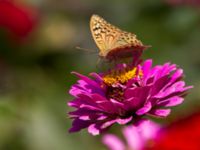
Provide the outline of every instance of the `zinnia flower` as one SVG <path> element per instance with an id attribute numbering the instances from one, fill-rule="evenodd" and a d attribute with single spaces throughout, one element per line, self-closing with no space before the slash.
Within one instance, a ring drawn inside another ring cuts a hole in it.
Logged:
<path id="1" fill-rule="evenodd" d="M 198 112 L 180 120 L 178 120 L 172 123 L 165 127 L 162 127 L 155 123 L 149 120 L 142 120 L 133 125 L 129 125 L 129 126 L 123 128 L 122 132 L 126 140 L 126 143 L 114 134 L 107 134 L 103 136 L 103 143 L 107 146 L 109 150 L 200 150 L 200 143 L 199 145 L 200 137 L 200 113 Z"/>
<path id="2" fill-rule="evenodd" d="M 77 83 L 71 87 L 70 94 L 76 98 L 68 103 L 69 106 L 76 108 L 75 111 L 68 113 L 73 120 L 72 127 L 69 131 L 72 132 L 76 132 L 84 128 L 88 128 L 88 132 L 94 135 L 96 135 L 115 123 L 121 124 L 126 124 L 136 120 L 145 115 L 150 115 L 158 117 L 167 117 L 170 113 L 170 108 L 168 107 L 179 105 L 184 101 L 183 97 L 188 89 L 192 88 L 192 86 L 185 87 L 185 83 L 182 79 L 183 75 L 183 69 L 177 68 L 175 64 L 166 63 L 163 65 L 158 65 L 152 68 L 152 60 L 146 60 L 143 64 L 139 64 L 135 66 L 124 64 L 118 65 L 113 69 L 105 73 L 91 73 L 92 79 L 78 73 L 73 72 L 79 79 Z"/>
<path id="3" fill-rule="evenodd" d="M 149 120 L 145 119 L 143 119 L 133 125 L 130 125 L 122 129 L 122 132 L 125 138 L 126 142 L 126 143 L 115 135 L 113 134 L 107 134 L 103 136 L 103 143 L 107 146 L 109 150 L 143 150 L 145 146 L 150 144 L 152 140 L 156 137 L 160 129 L 160 126 L 157 124 Z"/>
<path id="4" fill-rule="evenodd" d="M 24 6 L 20 4 L 18 4 L 12 0 L 1 0 L 0 3 L 0 28 L 2 28 L 9 32 L 11 35 L 12 36 L 18 40 L 20 40 L 28 36 L 35 26 L 37 22 L 38 17 L 33 8 L 32 7 Z"/>
<path id="5" fill-rule="evenodd" d="M 199 112 L 177 121 L 173 123 L 159 131 L 155 137 L 156 137 L 153 142 L 154 144 L 151 145 L 150 148 L 145 148 L 145 150 L 200 150 L 200 112 Z"/>

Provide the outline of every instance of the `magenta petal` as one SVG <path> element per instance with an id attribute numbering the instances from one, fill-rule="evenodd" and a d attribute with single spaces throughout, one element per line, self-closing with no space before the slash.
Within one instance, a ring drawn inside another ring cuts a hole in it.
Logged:
<path id="1" fill-rule="evenodd" d="M 83 75 L 76 72 L 72 72 L 72 74 L 74 74 L 78 77 L 86 82 L 90 85 L 94 87 L 99 89 L 100 87 L 98 83 L 91 79 L 86 76 Z"/>
<path id="2" fill-rule="evenodd" d="M 112 125 L 116 122 L 116 119 L 112 120 L 107 121 L 101 125 L 101 129 L 104 129 Z"/>
<path id="3" fill-rule="evenodd" d="M 155 138 L 158 132 L 161 128 L 159 125 L 147 119 L 143 119 L 139 121 L 136 126 L 138 131 L 142 137 L 143 139 L 143 141 L 147 141 L 147 140 Z"/>
<path id="4" fill-rule="evenodd" d="M 125 150 L 125 146 L 123 142 L 117 137 L 115 135 L 109 134 L 105 134 L 107 135 L 103 136 L 103 142 L 109 149 L 110 150 Z"/>
<path id="5" fill-rule="evenodd" d="M 175 83 L 169 87 L 163 90 L 154 96 L 156 98 L 162 98 L 172 95 L 174 92 L 176 97 L 177 94 L 178 95 L 179 95 L 188 89 L 185 90 L 184 85 L 185 87 L 185 82 L 183 81 L 179 81 Z"/>
<path id="6" fill-rule="evenodd" d="M 182 69 L 178 69 L 171 77 L 171 81 L 169 82 L 173 82 L 172 83 L 182 78 L 183 72 L 183 70 Z"/>
<path id="7" fill-rule="evenodd" d="M 78 83 L 73 85 L 69 91 L 69 93 L 75 97 L 76 97 L 80 94 L 84 94 L 93 93 L 95 92 L 103 95 L 104 94 L 102 89 L 98 88 L 100 87 L 95 87 L 91 84 L 90 83 L 83 80 L 79 80 L 77 81 Z M 100 84 L 99 82 L 98 84 Z"/>
<path id="8" fill-rule="evenodd" d="M 72 124 L 72 126 L 69 130 L 70 134 L 72 132 L 76 132 L 82 130 L 80 129 L 87 128 L 90 124 L 90 122 L 81 120 L 79 119 L 75 119 Z"/>
<path id="9" fill-rule="evenodd" d="M 76 108 L 80 106 L 81 104 L 81 100 L 78 98 L 77 98 L 73 100 L 68 102 L 68 104 L 67 102 L 68 106 L 72 107 L 76 107 Z"/>
<path id="10" fill-rule="evenodd" d="M 91 94 L 86 94 L 88 95 L 84 94 L 79 94 L 78 96 L 80 101 L 81 101 L 82 104 L 88 104 L 89 105 L 96 106 L 96 104 L 94 99 L 92 99 Z"/>
<path id="11" fill-rule="evenodd" d="M 154 109 L 156 110 L 152 110 L 149 114 L 154 116 L 161 117 L 165 117 L 169 115 L 171 111 L 170 109 Z"/>
<path id="12" fill-rule="evenodd" d="M 184 93 L 185 91 L 190 89 L 194 87 L 195 86 L 186 86 L 188 87 L 184 87 L 183 89 Z"/>
<path id="13" fill-rule="evenodd" d="M 100 133 L 100 129 L 98 128 L 96 124 L 91 124 L 88 128 L 88 132 L 95 136 L 95 135 L 99 135 Z"/>
<path id="14" fill-rule="evenodd" d="M 90 120 L 90 117 L 87 115 L 83 116 L 80 116 L 79 119 L 82 120 L 86 120 L 84 121 Z"/>
<path id="15" fill-rule="evenodd" d="M 93 106 L 94 107 L 100 108 L 102 106 L 100 104 L 105 102 L 105 103 L 109 102 L 106 98 L 98 94 L 87 94 L 89 95 L 80 94 L 79 96 L 80 97 L 78 98 L 82 100 L 82 104 L 89 105 Z"/>
<path id="16" fill-rule="evenodd" d="M 81 120 L 94 120 L 99 119 L 99 118 L 103 120 L 103 116 L 102 118 L 103 114 L 101 112 L 92 110 L 84 109 L 78 109 L 72 112 L 69 112 L 69 117 L 72 118 L 79 118 Z"/>
<path id="17" fill-rule="evenodd" d="M 95 103 L 99 103 L 108 101 L 106 98 L 98 94 L 91 94 L 91 97 L 94 102 L 95 100 Z"/>
<path id="18" fill-rule="evenodd" d="M 130 88 L 125 91 L 125 96 L 127 99 L 130 98 L 134 97 L 138 98 L 142 100 L 146 99 L 146 98 L 149 94 L 150 87 L 148 86 L 143 86 L 145 87 Z"/>
<path id="19" fill-rule="evenodd" d="M 133 97 L 125 100 L 124 101 L 124 106 L 127 111 L 133 111 L 140 107 L 144 102 L 142 101 L 139 100 L 141 99 Z"/>
<path id="20" fill-rule="evenodd" d="M 151 92 L 152 96 L 153 96 L 159 92 L 169 81 L 170 80 L 167 74 L 166 76 L 164 76 L 160 78 L 156 81 L 152 87 L 152 91 Z"/>
<path id="21" fill-rule="evenodd" d="M 102 111 L 102 110 L 96 107 L 90 105 L 84 104 L 83 104 L 79 107 L 81 108 L 90 110 L 95 111 Z"/>
<path id="22" fill-rule="evenodd" d="M 146 60 L 143 65 L 142 68 L 142 69 L 144 76 L 143 75 L 144 80 L 145 80 L 149 73 L 152 65 L 152 60 L 150 59 L 148 60 Z M 146 83 L 146 82 L 145 81 L 145 83 Z"/>
<path id="23" fill-rule="evenodd" d="M 95 79 L 99 82 L 102 82 L 102 77 L 98 74 L 94 72 L 89 74 L 91 75 L 91 76 L 95 78 L 97 78 Z"/>
<path id="24" fill-rule="evenodd" d="M 104 101 L 106 102 L 102 102 L 98 103 L 99 107 L 105 112 L 111 114 L 113 114 L 119 111 L 117 110 L 120 108 L 115 107 L 113 103 L 110 101 Z"/>
<path id="25" fill-rule="evenodd" d="M 69 94 L 75 97 L 77 97 L 77 95 L 78 95 L 86 92 L 80 87 L 81 86 L 74 84 L 76 85 L 73 85 L 69 91 Z"/>
<path id="26" fill-rule="evenodd" d="M 137 131 L 137 127 L 136 127 L 132 125 L 128 126 L 123 129 L 123 133 L 130 148 L 134 150 L 141 150 L 145 143 L 144 143 L 142 138 L 141 137 L 140 133 Z"/>
<path id="27" fill-rule="evenodd" d="M 159 101 L 157 104 L 157 106 L 163 106 L 168 107 L 175 106 L 180 104 L 185 100 L 181 97 L 176 96 L 172 97 L 162 101 Z"/>
<path id="28" fill-rule="evenodd" d="M 70 116 L 74 117 L 78 117 L 82 116 L 91 115 L 91 112 L 93 114 L 97 113 L 95 111 L 86 109 L 77 109 L 77 110 L 70 112 L 69 113 Z"/>
<path id="29" fill-rule="evenodd" d="M 162 67 L 163 66 L 158 65 L 154 67 L 150 70 L 150 71 L 147 76 L 144 80 L 145 85 L 148 85 L 153 83 L 157 80 L 155 76 L 156 76 L 158 72 Z"/>
<path id="30" fill-rule="evenodd" d="M 75 85 L 74 87 L 73 85 L 69 91 L 69 94 L 76 97 L 79 93 L 80 95 L 80 89 L 79 91 L 76 87 L 75 89 Z"/>
<path id="31" fill-rule="evenodd" d="M 131 115 L 130 117 L 122 119 L 122 118 L 117 119 L 116 122 L 121 125 L 127 124 L 127 123 L 131 121 L 133 117 Z"/>
<path id="32" fill-rule="evenodd" d="M 96 119 L 99 120 L 104 120 L 109 117 L 107 116 L 102 114 L 101 116 Z"/>
<path id="33" fill-rule="evenodd" d="M 136 111 L 137 116 L 138 115 L 142 115 L 150 111 L 152 107 L 151 102 L 147 102 L 143 107 Z"/>
<path id="34" fill-rule="evenodd" d="M 116 112 L 119 113 L 124 113 L 125 109 L 124 103 L 122 103 L 114 99 L 110 99 L 110 100 L 112 103 L 114 110 L 115 108 L 115 114 Z"/>
<path id="35" fill-rule="evenodd" d="M 101 101 L 99 98 L 100 101 L 98 101 L 96 103 L 99 109 L 100 109 L 107 113 L 112 114 L 119 113 L 123 111 L 124 111 L 124 104 L 117 101 L 113 99 Z M 98 100 L 98 97 L 94 97 L 97 99 L 95 100 Z"/>
<path id="36" fill-rule="evenodd" d="M 175 70 L 176 69 L 176 65 L 174 64 L 170 65 L 170 63 L 166 63 L 162 66 L 162 70 L 161 68 L 159 74 L 158 72 L 156 78 L 158 79 L 166 75 L 167 75 L 171 74 L 169 73 Z"/>

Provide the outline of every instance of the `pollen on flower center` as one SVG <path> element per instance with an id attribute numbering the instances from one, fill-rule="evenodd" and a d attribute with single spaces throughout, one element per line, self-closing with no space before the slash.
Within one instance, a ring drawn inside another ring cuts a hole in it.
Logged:
<path id="1" fill-rule="evenodd" d="M 140 69 L 139 71 L 137 67 L 135 67 L 129 70 L 123 69 L 125 70 L 112 70 L 111 73 L 108 74 L 103 77 L 103 80 L 105 84 L 109 86 L 119 83 L 123 84 L 127 82 L 127 81 L 131 79 L 139 76 L 139 77 L 143 75 L 142 71 Z"/>

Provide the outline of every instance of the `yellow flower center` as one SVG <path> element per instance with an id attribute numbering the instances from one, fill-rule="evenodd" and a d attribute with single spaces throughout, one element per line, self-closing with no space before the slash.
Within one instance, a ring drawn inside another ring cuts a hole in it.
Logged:
<path id="1" fill-rule="evenodd" d="M 112 70 L 110 74 L 105 75 L 103 78 L 104 83 L 109 86 L 119 83 L 123 84 L 127 82 L 127 81 L 136 77 L 141 77 L 143 75 L 142 70 L 138 70 L 138 69 L 139 68 L 135 67 L 129 70 L 126 69 L 122 70 Z"/>

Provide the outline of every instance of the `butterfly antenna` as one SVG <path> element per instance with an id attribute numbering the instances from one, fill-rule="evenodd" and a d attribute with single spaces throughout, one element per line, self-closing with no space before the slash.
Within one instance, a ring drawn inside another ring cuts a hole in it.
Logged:
<path id="1" fill-rule="evenodd" d="M 76 48 L 77 50 L 81 50 L 87 52 L 94 54 L 97 54 L 98 52 L 94 50 L 90 49 L 82 48 L 77 46 Z"/>

